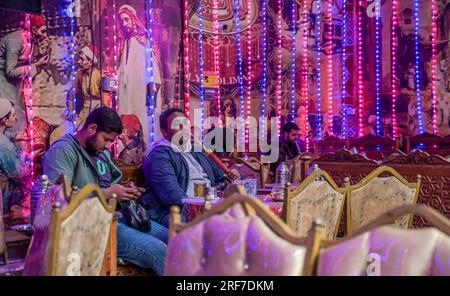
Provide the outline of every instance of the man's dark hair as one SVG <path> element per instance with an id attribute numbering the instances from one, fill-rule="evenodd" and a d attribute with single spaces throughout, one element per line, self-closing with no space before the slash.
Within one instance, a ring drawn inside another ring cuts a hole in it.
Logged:
<path id="1" fill-rule="evenodd" d="M 88 127 L 91 124 L 97 124 L 97 132 L 105 132 L 107 133 L 114 132 L 121 135 L 123 129 L 122 122 L 119 116 L 116 111 L 108 107 L 102 107 L 98 108 L 94 110 L 89 114 L 83 127 L 83 129 Z"/>
<path id="2" fill-rule="evenodd" d="M 289 133 L 293 130 L 297 130 L 296 131 L 300 130 L 300 129 L 296 123 L 292 122 L 287 122 L 289 123 L 284 124 L 283 129 L 283 134 L 285 133 Z"/>
<path id="3" fill-rule="evenodd" d="M 169 108 L 160 114 L 159 121 L 161 131 L 162 130 L 166 130 L 170 128 L 169 124 L 171 124 L 167 122 L 167 120 L 173 113 L 181 113 L 185 115 L 186 115 L 184 111 L 178 108 Z"/>

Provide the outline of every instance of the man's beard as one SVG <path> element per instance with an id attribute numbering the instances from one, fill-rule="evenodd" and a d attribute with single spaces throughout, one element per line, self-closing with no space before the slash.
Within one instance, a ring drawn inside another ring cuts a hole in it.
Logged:
<path id="1" fill-rule="evenodd" d="M 98 151 L 96 143 L 96 137 L 95 135 L 90 137 L 86 140 L 86 150 L 89 154 L 93 155 L 97 155 L 101 153 L 101 151 Z"/>

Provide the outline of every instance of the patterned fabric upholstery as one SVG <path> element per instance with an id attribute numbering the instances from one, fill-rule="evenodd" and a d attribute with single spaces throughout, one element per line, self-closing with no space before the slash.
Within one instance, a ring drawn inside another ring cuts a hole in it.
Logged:
<path id="1" fill-rule="evenodd" d="M 100 275 L 107 243 L 109 236 L 109 232 L 113 214 L 106 211 L 98 198 L 91 198 L 83 201 L 75 211 L 66 219 L 61 223 L 57 248 L 58 249 L 56 263 L 56 275 L 67 275 L 68 270 L 70 273 L 70 266 L 79 257 L 80 263 L 79 275 Z"/>
<path id="2" fill-rule="evenodd" d="M 314 220 L 319 219 L 321 220 L 326 229 L 326 234 L 328 239 L 334 239 L 335 228 L 339 221 L 341 211 L 344 201 L 344 194 L 336 191 L 334 189 L 326 180 L 318 180 L 311 183 L 298 195 L 290 199 L 289 208 L 289 215 L 287 218 L 287 224 L 294 230 L 296 234 L 302 237 L 306 237 L 313 224 Z"/>
<path id="3" fill-rule="evenodd" d="M 113 214 L 106 211 L 98 198 L 88 198 L 83 201 L 74 211 L 70 216 L 61 223 L 59 231 L 59 238 L 57 244 L 56 275 L 67 275 L 72 272 L 75 275 L 99 275 L 101 270 L 102 265 L 107 243 Z M 34 234 L 29 248 L 25 262 L 24 275 L 35 275 L 39 276 L 46 275 L 49 269 L 48 262 L 50 238 L 51 234 L 50 227 L 53 206 L 57 202 L 61 204 L 61 208 L 60 213 L 64 212 L 68 205 L 64 197 L 62 187 L 55 185 L 50 188 L 44 197 L 39 203 L 37 208 L 33 226 L 34 230 Z"/>
<path id="4" fill-rule="evenodd" d="M 223 214 L 213 216 L 181 232 L 170 239 L 168 247 L 168 254 L 166 264 L 166 275 L 256 275 L 260 276 L 281 275 L 301 275 L 306 251 L 305 247 L 293 244 L 281 238 L 270 229 L 261 218 L 254 216 L 246 216 L 240 204 L 236 204 Z"/>
<path id="5" fill-rule="evenodd" d="M 388 177 L 378 177 L 373 179 L 367 184 L 360 188 L 350 192 L 351 213 L 350 211 L 351 218 L 350 221 L 352 229 L 356 229 L 370 222 L 375 218 L 388 211 L 405 204 L 414 203 L 416 189 L 410 188 L 404 184 L 394 176 Z M 400 217 L 400 219 L 394 224 L 403 228 L 407 228 L 410 215 Z"/>
<path id="6" fill-rule="evenodd" d="M 338 244 L 321 250 L 318 261 L 317 275 L 338 276 L 388 275 L 403 276 L 450 275 L 450 237 L 442 232 L 433 228 L 406 230 L 390 226 L 384 226 L 362 234 Z"/>

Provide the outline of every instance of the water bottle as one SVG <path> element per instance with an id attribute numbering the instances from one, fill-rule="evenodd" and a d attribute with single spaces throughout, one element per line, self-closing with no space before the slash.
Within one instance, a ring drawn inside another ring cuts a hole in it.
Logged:
<path id="1" fill-rule="evenodd" d="M 290 181 L 289 176 L 289 169 L 285 162 L 281 162 L 278 166 L 276 172 L 276 183 L 280 184 L 284 186 L 286 182 Z"/>
<path id="2" fill-rule="evenodd" d="M 30 195 L 30 219 L 32 224 L 34 219 L 34 218 L 36 211 L 36 209 L 39 203 L 44 196 L 47 190 L 50 186 L 51 185 L 47 175 L 40 175 L 34 184 L 31 190 Z"/>

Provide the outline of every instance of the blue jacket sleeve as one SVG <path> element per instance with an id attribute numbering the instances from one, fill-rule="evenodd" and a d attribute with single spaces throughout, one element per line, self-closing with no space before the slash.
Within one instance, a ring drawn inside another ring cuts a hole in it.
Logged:
<path id="1" fill-rule="evenodd" d="M 44 157 L 43 173 L 48 176 L 50 182 L 55 183 L 62 173 L 63 174 L 69 177 L 72 183 L 73 181 L 73 175 L 75 170 L 77 158 L 76 157 L 71 149 L 56 147 L 52 147 L 46 153 Z"/>
<path id="2" fill-rule="evenodd" d="M 182 189 L 178 183 L 177 178 L 168 153 L 163 150 L 154 150 L 149 154 L 144 163 L 144 173 L 147 184 L 149 185 L 154 193 L 163 204 L 167 206 L 176 205 L 181 205 L 182 201 L 181 200 L 186 197 L 186 193 Z"/>

